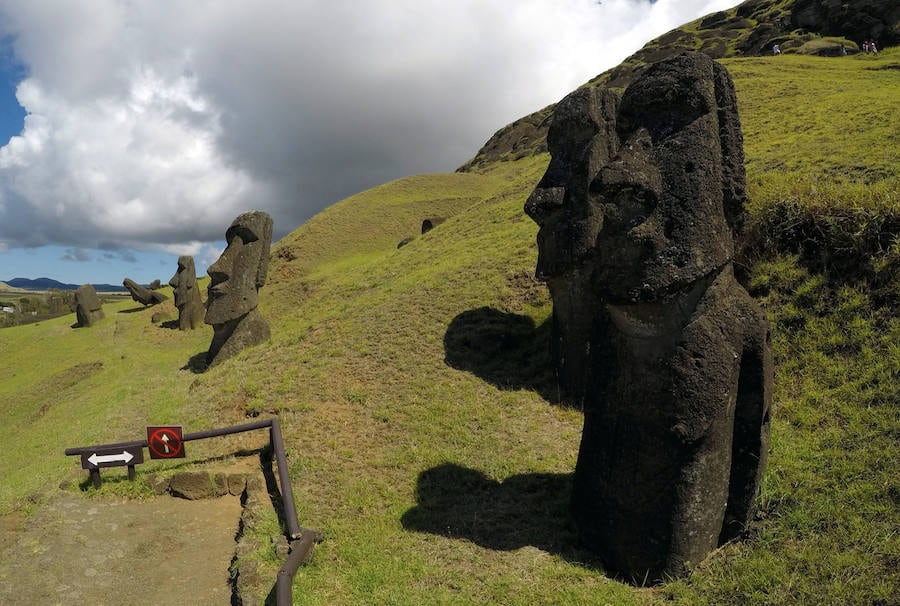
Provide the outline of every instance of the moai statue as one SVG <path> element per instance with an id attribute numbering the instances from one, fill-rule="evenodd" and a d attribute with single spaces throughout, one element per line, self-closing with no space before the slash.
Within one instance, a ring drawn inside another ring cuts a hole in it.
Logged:
<path id="1" fill-rule="evenodd" d="M 138 284 L 129 278 L 125 278 L 122 285 L 128 290 L 133 300 L 147 306 L 158 304 L 168 299 L 166 295 L 149 289 Z"/>
<path id="2" fill-rule="evenodd" d="M 526 203 L 526 211 L 541 227 L 538 237 L 539 256 L 536 271 L 537 278 L 547 282 L 553 303 L 551 342 L 551 356 L 554 361 L 560 399 L 581 408 L 585 396 L 591 329 L 599 302 L 591 289 L 585 263 L 593 255 L 600 214 L 587 202 L 589 186 L 594 176 L 615 154 L 618 147 L 618 139 L 615 129 L 615 114 L 620 97 L 610 89 L 584 88 L 571 93 L 556 105 L 547 137 L 551 158 L 547 171 Z"/>
<path id="3" fill-rule="evenodd" d="M 196 277 L 194 260 L 192 256 L 186 255 L 179 257 L 177 270 L 168 283 L 173 288 L 175 305 L 179 313 L 179 330 L 192 330 L 198 327 L 202 322 L 204 313 L 203 305 Z"/>
<path id="4" fill-rule="evenodd" d="M 207 363 L 211 366 L 234 355 L 243 349 L 267 340 L 270 336 L 269 325 L 257 310 L 258 300 L 258 289 L 265 284 L 273 226 L 271 216 L 261 211 L 250 211 L 237 217 L 226 232 L 227 247 L 218 260 L 207 269 L 211 280 L 208 290 L 207 309 L 204 322 L 213 326 L 214 334 L 207 356 Z"/>
<path id="5" fill-rule="evenodd" d="M 741 132 L 733 83 L 724 68 L 701 53 L 686 53 L 651 66 L 625 91 L 614 113 L 595 112 L 613 97 L 602 91 L 578 91 L 557 109 L 550 132 L 561 132 L 565 124 L 592 125 L 573 129 L 579 135 L 548 141 L 553 159 L 548 172 L 526 204 L 526 211 L 540 226 L 538 276 L 549 282 L 555 306 L 562 300 L 562 316 L 579 322 L 584 332 L 562 332 L 567 346 L 582 352 L 583 374 L 571 380 L 582 381 L 585 420 L 573 485 L 572 510 L 581 540 L 612 570 L 640 583 L 684 574 L 717 546 L 744 531 L 766 462 L 770 420 L 772 365 L 767 320 L 733 275 L 734 236 L 742 230 L 745 181 Z"/>
<path id="6" fill-rule="evenodd" d="M 75 310 L 78 327 L 87 327 L 104 318 L 101 301 L 94 287 L 88 283 L 79 287 L 75 293 Z"/>

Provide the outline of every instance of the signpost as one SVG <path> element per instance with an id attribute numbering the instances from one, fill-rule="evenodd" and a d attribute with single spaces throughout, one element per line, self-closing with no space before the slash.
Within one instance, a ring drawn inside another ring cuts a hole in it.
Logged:
<path id="1" fill-rule="evenodd" d="M 143 450 L 141 446 L 132 444 L 117 447 L 97 448 L 80 453 L 82 468 L 88 470 L 95 487 L 99 487 L 100 481 L 99 469 L 103 467 L 127 466 L 129 480 L 135 480 L 135 465 L 143 462 Z"/>
<path id="2" fill-rule="evenodd" d="M 128 466 L 129 480 L 135 480 L 134 465 L 143 462 L 143 448 L 147 446 L 151 459 L 172 459 L 185 457 L 184 441 L 204 439 L 262 429 L 268 429 L 271 449 L 274 455 L 283 514 L 290 546 L 289 557 L 277 576 L 275 591 L 276 605 L 289 606 L 292 602 L 292 582 L 298 568 L 309 560 L 315 543 L 321 541 L 323 535 L 318 531 L 300 528 L 298 521 L 281 429 L 277 418 L 228 427 L 195 432 L 184 435 L 181 426 L 147 426 L 147 440 L 68 448 L 64 451 L 67 456 L 80 456 L 83 468 L 89 470 L 95 488 L 100 488 L 100 468 L 114 466 Z"/>
<path id="3" fill-rule="evenodd" d="M 184 458 L 186 457 L 183 441 L 183 431 L 181 426 L 147 426 L 147 440 L 149 453 L 151 459 L 161 459 Z"/>

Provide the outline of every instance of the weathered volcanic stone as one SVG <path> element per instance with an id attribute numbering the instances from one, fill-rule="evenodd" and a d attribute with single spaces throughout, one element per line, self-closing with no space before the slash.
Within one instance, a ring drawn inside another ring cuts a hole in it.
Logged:
<path id="1" fill-rule="evenodd" d="M 94 287 L 88 283 L 79 287 L 75 293 L 75 310 L 78 327 L 87 327 L 104 318 L 104 314 L 102 310 L 102 304 Z"/>
<path id="2" fill-rule="evenodd" d="M 125 278 L 122 285 L 128 290 L 133 300 L 147 306 L 159 304 L 169 298 L 161 293 L 149 289 L 136 283 L 129 278 Z"/>
<path id="3" fill-rule="evenodd" d="M 203 318 L 204 310 L 196 277 L 194 260 L 192 256 L 185 255 L 179 257 L 177 270 L 168 283 L 173 289 L 176 309 L 177 307 L 179 314 L 179 330 L 192 330 L 201 325 Z"/>
<path id="4" fill-rule="evenodd" d="M 250 211 L 237 217 L 226 232 L 227 247 L 218 260 L 207 269 L 211 279 L 208 291 L 207 309 L 204 321 L 214 327 L 214 336 L 207 355 L 207 363 L 211 366 L 231 357 L 246 348 L 268 340 L 270 336 L 270 326 L 257 310 L 259 289 L 265 284 L 273 226 L 271 216 L 261 211 Z"/>
<path id="5" fill-rule="evenodd" d="M 771 397 L 772 365 L 766 317 L 732 276 L 733 236 L 742 229 L 745 182 L 741 133 L 733 84 L 725 69 L 703 54 L 687 53 L 655 64 L 626 89 L 619 103 L 609 91 L 579 91 L 562 103 L 553 118 L 550 168 L 526 204 L 526 212 L 540 225 L 537 275 L 549 283 L 554 302 L 554 326 L 566 352 L 574 351 L 581 375 L 569 374 L 570 389 L 583 394 L 585 421 L 573 486 L 572 510 L 581 539 L 611 570 L 639 582 L 684 574 L 718 545 L 743 532 L 766 463 Z"/>
<path id="6" fill-rule="evenodd" d="M 162 286 L 161 281 L 158 279 L 154 279 L 147 287 L 151 290 L 157 290 L 161 288 Z"/>

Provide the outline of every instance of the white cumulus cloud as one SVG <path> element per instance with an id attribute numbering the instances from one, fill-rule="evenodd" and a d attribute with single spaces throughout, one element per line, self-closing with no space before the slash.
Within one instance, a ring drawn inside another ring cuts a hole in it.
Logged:
<path id="1" fill-rule="evenodd" d="M 622 60 L 647 40 L 695 17 L 738 4 L 727 0 L 452 0 L 396 0 L 389 2 L 330 0 L 198 0 L 161 2 L 157 0 L 95 0 L 37 1 L 0 0 L 0 36 L 11 36 L 17 58 L 27 67 L 27 78 L 18 85 L 17 100 L 28 111 L 22 133 L 0 149 L 0 248 L 53 244 L 80 249 L 134 249 L 209 256 L 234 216 L 253 207 L 273 214 L 278 237 L 337 199 L 393 178 L 421 172 L 451 171 L 468 159 L 498 127 L 561 98 L 566 92 Z"/>

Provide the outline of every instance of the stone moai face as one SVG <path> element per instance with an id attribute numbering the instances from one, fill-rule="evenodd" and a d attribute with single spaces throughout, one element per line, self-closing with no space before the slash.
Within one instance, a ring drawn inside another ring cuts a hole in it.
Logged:
<path id="1" fill-rule="evenodd" d="M 552 162 L 524 209 L 540 225 L 537 277 L 551 282 L 590 261 L 596 290 L 606 298 L 626 303 L 656 300 L 728 263 L 733 255 L 732 228 L 739 228 L 743 198 L 743 169 L 743 155 L 733 87 L 723 86 L 728 77 L 723 68 L 702 55 L 689 53 L 655 65 L 626 90 L 620 102 L 611 92 L 584 88 L 564 99 L 555 112 L 547 139 Z"/>
<path id="2" fill-rule="evenodd" d="M 223 323 L 240 318 L 258 306 L 258 289 L 265 284 L 273 226 L 272 219 L 265 213 L 258 211 L 251 211 L 237 217 L 226 232 L 227 247 L 218 260 L 207 269 L 211 279 L 208 291 L 208 299 L 205 323 L 214 325 Z"/>
<path id="3" fill-rule="evenodd" d="M 179 312 L 179 326 L 180 330 L 195 329 L 203 318 L 203 308 L 197 281 L 193 256 L 185 255 L 179 257 L 177 270 L 168 283 L 173 289 L 175 305 Z"/>
<path id="4" fill-rule="evenodd" d="M 273 226 L 272 220 L 266 212 L 252 211 L 237 217 L 226 232 L 227 247 L 218 260 L 207 269 L 212 281 L 209 286 L 205 322 L 214 327 L 214 336 L 207 354 L 207 364 L 213 365 L 234 355 L 243 349 L 267 340 L 271 334 L 268 324 L 257 311 L 258 299 L 258 289 L 265 285 Z"/>
<path id="5" fill-rule="evenodd" d="M 772 366 L 766 317 L 733 276 L 734 235 L 742 228 L 745 183 L 741 134 L 733 85 L 725 69 L 701 53 L 685 53 L 650 66 L 620 97 L 604 91 L 578 90 L 560 103 L 547 136 L 552 162 L 524 209 L 539 224 L 537 276 L 547 281 L 554 303 L 554 350 L 561 386 L 582 397 L 585 421 L 573 485 L 572 511 L 581 541 L 611 569 L 639 582 L 683 574 L 721 543 L 739 535 L 746 526 L 766 460 L 771 398 Z"/>

